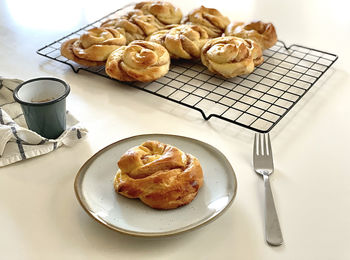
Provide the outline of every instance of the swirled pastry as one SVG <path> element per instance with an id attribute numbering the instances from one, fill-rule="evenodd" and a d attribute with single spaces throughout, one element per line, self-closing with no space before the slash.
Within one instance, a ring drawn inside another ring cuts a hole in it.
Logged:
<path id="1" fill-rule="evenodd" d="M 164 26 L 155 16 L 151 15 L 146 15 L 140 10 L 133 10 L 128 12 L 124 15 L 114 19 L 110 19 L 101 24 L 102 27 L 115 28 L 121 30 L 124 34 L 127 40 L 127 44 L 135 40 L 142 40 L 146 38 L 146 37 L 154 32 L 159 30 L 163 28 Z"/>
<path id="2" fill-rule="evenodd" d="M 138 198 L 144 203 L 152 208 L 161 209 L 173 209 L 190 203 L 195 197 L 198 191 L 203 184 L 203 174 L 201 166 L 197 158 L 189 154 L 183 152 L 174 146 L 156 141 L 147 141 L 139 146 L 131 148 L 122 156 L 118 162 L 119 169 L 115 177 L 114 186 L 116 191 L 126 197 L 131 198 Z"/>
<path id="3" fill-rule="evenodd" d="M 142 16 L 143 12 L 140 10 L 134 10 L 127 12 L 127 13 L 112 19 L 109 19 L 105 21 L 101 24 L 101 27 L 113 28 L 117 28 L 122 30 L 127 39 L 127 43 L 128 43 L 133 40 L 140 40 L 144 39 L 144 34 L 141 28 L 129 21 L 132 16 Z"/>
<path id="4" fill-rule="evenodd" d="M 99 28 L 93 28 L 89 30 L 80 36 L 80 38 L 71 39 L 64 42 L 61 46 L 61 54 L 65 57 L 76 62 L 76 63 L 87 66 L 91 66 L 102 65 L 112 51 L 126 44 L 126 40 L 123 34 L 121 34 L 118 30 L 110 28 Z"/>
<path id="5" fill-rule="evenodd" d="M 143 11 L 144 14 L 149 14 L 153 15 L 162 23 L 166 25 L 175 24 L 179 24 L 182 18 L 182 14 L 181 10 L 170 3 L 169 2 L 157 1 L 145 1 L 147 2 L 142 2 L 138 3 L 135 5 L 135 9 L 139 9 Z"/>
<path id="6" fill-rule="evenodd" d="M 79 58 L 80 57 L 75 56 L 74 52 L 73 51 L 73 43 L 77 41 L 79 39 L 77 38 L 73 38 L 62 43 L 61 48 L 61 54 L 68 59 L 73 61 L 81 65 L 90 67 L 97 66 L 101 66 L 105 64 L 105 62 L 103 61 L 91 61 Z"/>
<path id="7" fill-rule="evenodd" d="M 210 71 L 221 75 L 227 78 L 234 77 L 239 75 L 251 73 L 254 69 L 255 66 L 263 62 L 262 51 L 259 45 L 253 41 L 231 36 L 226 37 L 222 37 L 211 39 L 203 46 L 201 53 L 201 61 Z"/>
<path id="8" fill-rule="evenodd" d="M 246 39 L 250 39 L 253 40 L 259 44 L 263 50 L 272 47 L 277 41 L 277 36 L 275 28 L 272 23 L 264 23 L 260 21 L 254 21 L 249 23 L 238 22 L 230 23 L 227 27 L 225 31 L 225 36 L 234 36 Z"/>
<path id="9" fill-rule="evenodd" d="M 192 59 L 200 57 L 200 51 L 203 46 L 208 39 L 208 36 L 206 32 L 202 27 L 195 25 L 184 24 L 182 25 L 177 25 L 170 27 L 167 29 L 156 32 L 147 38 L 148 41 L 156 42 L 162 45 L 167 49 L 169 53 L 171 58 L 175 58 Z"/>
<path id="10" fill-rule="evenodd" d="M 183 19 L 182 23 L 186 23 L 195 24 L 202 26 L 207 32 L 210 38 L 220 37 L 225 30 L 226 27 L 230 22 L 229 18 L 226 17 L 221 14 L 217 9 L 211 8 L 207 8 L 203 6 L 200 6 L 202 7 L 193 10 Z"/>
<path id="11" fill-rule="evenodd" d="M 155 80 L 163 76 L 169 71 L 170 59 L 168 51 L 162 46 L 156 43 L 139 40 L 131 42 L 128 46 L 122 46 L 110 54 L 106 63 L 106 73 L 111 77 L 123 81 L 137 81 L 146 82 Z"/>

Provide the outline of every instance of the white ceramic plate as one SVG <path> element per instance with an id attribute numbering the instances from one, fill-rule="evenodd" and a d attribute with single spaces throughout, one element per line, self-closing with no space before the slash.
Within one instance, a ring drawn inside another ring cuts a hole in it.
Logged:
<path id="1" fill-rule="evenodd" d="M 158 134 L 148 134 L 135 136 L 118 141 L 104 148 L 91 157 L 80 169 L 75 180 L 75 193 L 80 203 L 87 213 L 97 221 L 114 230 L 124 233 L 140 236 L 159 236 L 176 234 L 202 225 L 214 219 L 230 206 L 236 194 L 237 184 L 235 174 L 228 160 L 220 151 L 208 144 L 197 140 L 181 136 Z M 155 140 L 173 145 L 184 151 L 193 155 L 199 159 L 204 173 L 204 184 L 193 201 L 189 204 L 176 209 L 168 210 L 156 210 L 144 205 L 139 199 L 129 199 L 116 193 L 113 186 L 113 181 L 118 168 L 117 163 L 122 154 L 130 148 L 141 144 L 147 140 Z"/>

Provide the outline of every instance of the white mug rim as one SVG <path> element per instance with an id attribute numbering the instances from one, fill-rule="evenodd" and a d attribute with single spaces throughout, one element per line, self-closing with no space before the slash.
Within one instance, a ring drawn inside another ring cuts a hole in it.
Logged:
<path id="1" fill-rule="evenodd" d="M 52 77 L 40 77 L 38 78 L 34 78 L 23 82 L 14 89 L 13 96 L 15 100 L 15 101 L 23 105 L 34 106 L 41 106 L 53 104 L 58 102 L 66 98 L 70 92 L 70 86 L 64 81 L 60 79 Z M 40 81 L 43 80 L 56 81 L 62 84 L 65 88 L 65 90 L 63 94 L 55 99 L 44 102 L 28 102 L 21 99 L 18 95 L 19 90 L 25 85 L 32 82 L 36 81 Z"/>

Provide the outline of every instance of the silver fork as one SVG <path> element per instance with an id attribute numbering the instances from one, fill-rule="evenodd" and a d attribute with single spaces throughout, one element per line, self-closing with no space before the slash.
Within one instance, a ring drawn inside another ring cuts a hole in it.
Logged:
<path id="1" fill-rule="evenodd" d="M 278 246 L 283 243 L 283 239 L 278 218 L 271 189 L 270 184 L 269 177 L 273 172 L 274 168 L 273 163 L 271 143 L 269 134 L 255 134 L 254 142 L 253 155 L 253 161 L 255 172 L 263 176 L 265 189 L 265 234 L 267 243 L 271 245 Z"/>

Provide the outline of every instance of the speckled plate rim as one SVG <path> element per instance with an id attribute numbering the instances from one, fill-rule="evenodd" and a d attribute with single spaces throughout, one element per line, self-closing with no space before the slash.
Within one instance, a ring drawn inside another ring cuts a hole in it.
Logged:
<path id="1" fill-rule="evenodd" d="M 87 214 L 99 223 L 113 230 L 121 233 L 139 237 L 157 237 L 168 236 L 177 234 L 197 228 L 201 227 L 213 221 L 223 214 L 232 204 L 236 196 L 237 190 L 237 179 L 234 171 L 231 164 L 223 153 L 213 146 L 205 142 L 189 137 L 177 135 L 167 134 L 162 134 L 154 133 L 152 134 L 146 134 L 136 135 L 129 137 L 121 139 L 108 145 L 97 152 L 88 159 L 81 167 L 76 175 L 74 183 L 74 189 L 76 197 L 80 204 Z M 233 188 L 233 193 L 232 197 L 222 209 L 216 212 L 211 216 L 200 223 L 193 223 L 189 225 L 170 231 L 162 232 L 137 232 L 126 229 L 110 224 L 100 217 L 96 215 L 92 209 L 88 205 L 84 198 L 83 192 L 81 187 L 85 174 L 87 170 L 94 160 L 107 151 L 120 143 L 136 138 L 140 138 L 142 137 L 146 138 L 149 136 L 154 136 L 157 135 L 163 137 L 177 138 L 186 139 L 192 142 L 196 142 L 202 145 L 208 146 L 219 155 L 220 155 L 227 165 L 232 175 L 234 181 Z"/>

